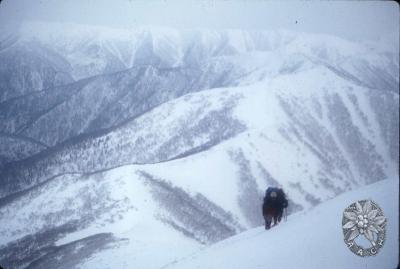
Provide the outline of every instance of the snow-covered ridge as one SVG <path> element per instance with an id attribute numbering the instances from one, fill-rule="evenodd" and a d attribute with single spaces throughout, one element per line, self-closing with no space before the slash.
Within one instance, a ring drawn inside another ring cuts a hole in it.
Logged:
<path id="1" fill-rule="evenodd" d="M 157 268 L 210 244 L 262 224 L 260 205 L 265 188 L 271 185 L 283 186 L 290 200 L 289 213 L 304 212 L 341 194 L 375 182 L 398 177 L 399 121 L 398 52 L 372 44 L 359 44 L 331 36 L 279 31 L 208 30 L 204 29 L 182 30 L 168 28 L 142 27 L 119 29 L 68 24 L 29 23 L 22 26 L 19 33 L 0 35 L 0 136 L 2 144 L 0 150 L 0 217 L 10 221 L 0 227 L 0 265 L 13 268 L 62 268 L 61 261 L 68 261 L 69 267 L 96 268 L 116 260 L 118 268 Z M 154 251 L 160 256 L 154 260 Z"/>
<path id="2" fill-rule="evenodd" d="M 80 134 L 85 134 L 112 127 L 155 106 L 189 92 L 212 88 L 252 84 L 256 82 L 321 66 L 328 68 L 339 76 L 357 85 L 377 90 L 398 93 L 399 76 L 398 53 L 380 50 L 378 46 L 366 46 L 331 36 L 289 32 L 282 30 L 277 31 L 211 30 L 204 29 L 180 30 L 170 28 L 142 27 L 120 29 L 72 24 L 30 22 L 22 25 L 19 35 L 5 35 L 4 48 L 0 53 L 0 60 L 5 63 L 0 69 L 0 77 L 5 84 L 0 84 L 1 131 L 10 135 L 22 135 L 49 146 L 55 145 Z M 74 113 L 74 106 L 81 101 L 84 108 L 95 101 L 92 111 L 80 111 L 89 117 L 80 122 L 81 112 Z M 152 97 L 143 107 L 132 106 L 136 102 L 140 102 L 150 89 Z M 62 127 L 48 123 L 55 121 L 59 114 L 66 118 Z M 30 113 L 21 113 L 20 106 L 31 109 Z M 91 84 L 81 78 L 87 77 L 94 80 Z M 74 79 L 80 81 L 71 85 Z M 105 81 L 118 81 L 111 84 Z M 152 86 L 145 90 L 146 84 Z M 162 82 L 162 86 L 153 85 Z"/>
<path id="3" fill-rule="evenodd" d="M 280 178 L 280 184 L 294 189 L 297 197 L 292 199 L 304 208 L 355 187 L 390 177 L 396 172 L 398 138 L 396 132 L 399 118 L 394 114 L 398 97 L 391 93 L 381 94 L 376 98 L 374 90 L 355 86 L 324 67 L 320 67 L 293 74 L 283 75 L 271 80 L 240 87 L 214 89 L 188 94 L 165 103 L 115 129 L 96 137 L 90 137 L 26 161 L 8 166 L 2 174 L 4 185 L 1 196 L 28 188 L 62 173 L 90 173 L 127 164 L 149 164 L 162 163 L 181 158 L 186 158 L 216 146 L 233 156 L 230 152 L 244 152 L 242 159 L 251 158 L 261 186 L 264 171 L 273 178 Z M 390 106 L 377 109 L 376 103 L 381 99 L 388 103 L 393 102 Z M 293 159 L 284 159 L 288 152 L 292 152 Z M 258 152 L 272 152 L 264 156 Z M 327 193 L 321 192 L 320 187 L 326 189 Z M 385 136 L 380 135 L 385 129 Z M 344 127 L 351 133 L 345 132 Z"/>
<path id="4" fill-rule="evenodd" d="M 383 181 L 340 196 L 325 203 L 308 212 L 290 216 L 287 221 L 269 231 L 265 231 L 262 227 L 257 228 L 220 242 L 210 247 L 171 263 L 163 268 L 167 269 L 192 268 L 207 268 L 211 269 L 228 268 L 247 269 L 264 268 L 337 268 L 349 269 L 360 268 L 395 268 L 399 261 L 398 228 L 399 222 L 398 207 L 398 179 Z M 380 205 L 387 219 L 386 231 L 386 241 L 383 247 L 375 257 L 360 258 L 351 252 L 344 243 L 341 222 L 343 211 L 351 203 L 367 198 L 373 200 Z M 87 264 L 95 265 L 95 259 Z"/>
<path id="5" fill-rule="evenodd" d="M 73 73 L 75 78 L 80 78 L 100 73 L 107 69 L 108 61 L 114 61 L 122 66 L 117 68 L 128 68 L 138 64 L 151 63 L 167 67 L 194 65 L 200 64 L 211 58 L 226 55 L 236 55 L 253 51 L 271 51 L 282 50 L 286 54 L 298 53 L 323 62 L 329 62 L 331 66 L 342 68 L 349 64 L 357 66 L 347 66 L 344 70 L 352 74 L 360 71 L 358 65 L 370 65 L 372 69 L 384 69 L 389 72 L 393 80 L 398 83 L 398 46 L 394 45 L 392 50 L 388 55 L 387 48 L 381 50 L 382 46 L 380 44 L 365 46 L 336 37 L 319 34 L 298 33 L 284 30 L 268 31 L 255 31 L 235 29 L 227 30 L 212 30 L 204 29 L 182 30 L 165 27 L 141 27 L 117 29 L 104 27 L 72 24 L 28 22 L 21 26 L 20 35 L 22 39 L 27 41 L 36 40 L 48 47 L 55 50 L 68 60 L 75 69 Z"/>

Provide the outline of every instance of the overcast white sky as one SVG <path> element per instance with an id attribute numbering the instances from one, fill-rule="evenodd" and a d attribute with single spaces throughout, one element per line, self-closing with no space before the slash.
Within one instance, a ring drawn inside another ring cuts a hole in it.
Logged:
<path id="1" fill-rule="evenodd" d="M 304 1 L 298 2 L 290 1 L 266 1 L 256 0 L 252 1 L 236 0 L 201 0 L 197 1 L 189 0 L 180 1 L 176 0 L 66 0 L 3 0 L 0 6 L 0 21 L 2 25 L 13 22 L 20 22 L 26 20 L 55 21 L 114 26 L 151 25 L 158 25 L 182 28 L 231 28 L 254 29 L 274 29 L 279 28 L 337 35 L 345 38 L 358 40 L 375 39 L 382 35 L 399 35 L 399 5 L 393 1 Z"/>

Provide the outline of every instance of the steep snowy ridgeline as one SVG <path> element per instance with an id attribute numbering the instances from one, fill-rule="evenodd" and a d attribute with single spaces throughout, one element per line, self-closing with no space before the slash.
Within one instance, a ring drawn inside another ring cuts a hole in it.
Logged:
<path id="1" fill-rule="evenodd" d="M 286 32 L 278 33 L 249 32 L 240 30 L 225 30 L 221 31 L 196 29 L 190 30 L 180 30 L 164 27 L 142 27 L 119 29 L 72 24 L 30 22 L 23 25 L 20 30 L 21 39 L 29 43 L 32 39 L 36 40 L 52 49 L 56 48 L 75 68 L 74 77 L 80 78 L 113 70 L 115 71 L 125 69 L 137 65 L 151 65 L 159 67 L 175 67 L 185 65 L 196 66 L 214 56 L 236 54 L 252 50 L 270 50 L 283 45 L 290 41 L 292 35 Z"/>
<path id="2" fill-rule="evenodd" d="M 79 25 L 34 23 L 24 25 L 19 34 L 0 34 L 0 216 L 9 221 L 0 227 L 0 265 L 13 268 L 61 268 L 65 267 L 100 268 L 99 264 L 116 268 L 138 267 L 158 268 L 202 247 L 262 224 L 260 205 L 264 189 L 270 185 L 281 185 L 289 195 L 291 214 L 302 209 L 307 210 L 344 192 L 388 178 L 398 178 L 399 134 L 398 47 L 355 44 L 335 37 L 278 31 L 271 32 L 230 30 L 180 30 L 164 28 L 113 29 Z M 294 233 L 297 228 L 288 226 L 288 233 Z M 305 244 L 303 239 L 295 247 Z"/>
<path id="3" fill-rule="evenodd" d="M 49 151 L 49 154 L 41 154 L 29 159 L 7 165 L 2 172 L 2 193 L 12 190 L 16 191 L 21 190 L 23 179 L 19 180 L 18 177 L 24 175 L 30 177 L 28 185 L 32 186 L 48 178 L 48 176 L 71 171 L 94 171 L 114 167 L 128 163 L 149 163 L 164 161 L 192 154 L 210 147 L 225 139 L 233 136 L 245 129 L 244 125 L 232 117 L 232 111 L 238 99 L 238 94 L 225 90 L 216 92 L 214 99 L 211 91 L 202 94 L 190 95 L 167 103 L 127 123 L 114 131 L 96 138 L 88 138 L 82 142 L 75 144 L 69 144 L 57 151 Z M 25 169 L 31 170 L 27 174 L 21 171 Z M 31 174 L 35 170 L 36 176 Z"/>
<path id="4" fill-rule="evenodd" d="M 203 250 L 176 261 L 162 268 L 169 269 L 189 269 L 203 268 L 214 269 L 228 268 L 232 269 L 278 268 L 333 268 L 349 269 L 368 268 L 396 268 L 399 262 L 399 247 L 398 243 L 399 233 L 399 207 L 398 178 L 385 180 L 339 196 L 318 206 L 309 212 L 303 212 L 289 217 L 287 221 L 269 231 L 265 231 L 262 227 L 251 230 L 220 242 Z M 343 210 L 353 202 L 364 199 L 371 199 L 380 205 L 387 219 L 386 234 L 386 241 L 383 247 L 377 255 L 373 257 L 361 258 L 352 253 L 344 243 L 342 229 L 342 218 Z M 98 268 L 101 268 L 101 264 L 97 262 Z M 92 268 L 89 266 L 81 268 Z"/>
<path id="5" fill-rule="evenodd" d="M 55 145 L 82 134 L 93 133 L 99 130 L 114 127 L 129 119 L 142 114 L 162 103 L 175 98 L 193 90 L 202 89 L 201 83 L 195 83 L 199 76 L 195 71 L 187 69 L 158 69 L 148 66 L 129 69 L 123 72 L 110 75 L 105 75 L 79 81 L 75 83 L 51 89 L 13 100 L 5 102 L 0 106 L 2 120 L 1 124 L 5 132 L 22 134 L 35 139 L 50 146 Z"/>
<path id="6" fill-rule="evenodd" d="M 193 195 L 161 179 L 152 176 L 141 170 L 141 167 L 132 166 L 115 169 L 111 171 L 89 175 L 67 174 L 53 179 L 31 190 L 24 195 L 18 196 L 5 203 L 1 201 L 0 217 L 7 220 L 0 229 L 0 263 L 7 268 L 40 268 L 44 265 L 53 268 L 62 268 L 79 264 L 98 251 L 110 249 L 111 253 L 98 257 L 105 267 L 109 262 L 117 260 L 121 262 L 118 267 L 136 267 L 157 268 L 177 258 L 199 249 L 202 244 L 209 244 L 233 235 L 243 230 L 242 226 L 235 220 L 231 214 L 207 199 L 207 193 Z"/>
<path id="7" fill-rule="evenodd" d="M 21 135 L 52 147 L 67 140 L 80 141 L 78 136 L 96 133 L 106 128 L 112 128 L 160 104 L 189 92 L 220 87 L 243 86 L 282 75 L 299 72 L 318 66 L 325 66 L 351 83 L 380 91 L 391 91 L 398 94 L 398 45 L 383 47 L 379 44 L 361 45 L 330 36 L 274 31 L 270 32 L 233 30 L 180 30 L 165 28 L 144 27 L 132 29 L 118 29 L 70 24 L 26 23 L 17 34 L 0 30 L 0 59 L 2 63 L 0 70 L 0 127 L 2 132 L 9 135 Z M 71 75 L 78 79 L 93 76 L 97 76 L 73 84 Z M 14 161 L 26 156 L 14 154 Z"/>
<path id="8" fill-rule="evenodd" d="M 366 47 L 359 44 L 331 36 L 323 35 L 299 35 L 294 42 L 290 43 L 285 49 L 286 54 L 290 54 L 294 52 L 300 53 L 311 59 L 315 62 L 323 65 L 329 68 L 343 78 L 363 86 L 383 90 L 391 91 L 399 93 L 399 76 L 398 72 L 399 68 L 399 50 L 398 43 L 390 50 L 387 48 L 383 48 L 378 44 L 373 47 Z"/>
<path id="9" fill-rule="evenodd" d="M 223 208 L 235 213 L 245 227 L 253 227 L 262 223 L 258 208 L 253 205 L 260 203 L 266 186 L 282 185 L 288 193 L 292 204 L 290 211 L 307 209 L 344 191 L 385 178 L 398 177 L 398 159 L 389 157 L 392 146 L 385 146 L 384 138 L 372 130 L 379 129 L 374 119 L 362 120 L 364 114 L 370 114 L 371 104 L 368 105 L 369 90 L 358 88 L 352 89 L 357 93 L 357 99 L 363 105 L 351 104 L 352 94 L 347 92 L 347 81 L 340 81 L 326 69 L 317 69 L 295 76 L 281 77 L 264 84 L 262 83 L 244 88 L 243 96 L 234 111 L 236 117 L 246 124 L 246 131 L 210 149 L 187 158 L 146 166 L 145 170 L 149 173 L 167 180 L 187 190 L 194 189 L 202 193 L 208 193 L 207 197 Z M 319 77 L 332 88 L 321 91 L 320 82 L 315 82 L 314 77 Z M 303 85 L 292 91 L 287 89 L 289 77 L 291 85 Z M 398 148 L 398 139 L 391 142 L 394 148 Z M 352 134 L 343 133 L 343 128 L 349 130 Z M 350 115 L 345 118 L 338 116 L 346 113 Z M 387 111 L 387 117 L 391 117 L 391 111 Z M 337 105 L 330 104 L 334 98 Z"/>
<path id="10" fill-rule="evenodd" d="M 248 231 L 206 248 L 203 244 L 208 245 L 242 231 L 240 207 L 231 206 L 229 212 L 211 200 L 233 205 L 239 203 L 231 198 L 236 196 L 240 185 L 232 163 L 222 164 L 228 172 L 219 177 L 209 178 L 215 184 L 206 186 L 204 178 L 180 177 L 190 179 L 176 183 L 186 187 L 178 187 L 173 183 L 144 172 L 159 170 L 154 165 L 138 166 L 128 166 L 90 175 L 71 174 L 58 177 L 36 188 L 1 207 L 0 215 L 8 220 L 0 228 L 0 263 L 7 268 L 40 268 L 47 266 L 58 268 L 77 266 L 82 268 L 259 268 L 267 263 L 276 268 L 293 268 L 295 263 L 300 268 L 349 268 L 364 268 L 365 264 L 370 268 L 394 268 L 398 257 L 398 180 L 385 180 L 339 196 L 316 207 L 290 216 L 287 221 L 267 232 L 262 227 Z M 381 206 L 388 221 L 385 246 L 377 257 L 362 259 L 351 253 L 343 242 L 341 223 L 343 210 L 352 202 L 366 198 L 374 200 Z M 210 164 L 218 161 L 217 157 L 212 160 L 200 154 L 197 159 L 209 159 Z M 261 199 L 252 207 L 260 214 Z M 168 174 L 179 178 L 174 169 Z M 172 167 L 181 161 L 175 161 Z"/>
<path id="11" fill-rule="evenodd" d="M 286 55 L 295 53 L 301 54 L 322 64 L 328 65 L 342 76 L 366 86 L 397 92 L 399 79 L 398 72 L 398 44 L 392 47 L 383 47 L 379 44 L 366 46 L 330 36 L 282 31 L 208 30 L 204 29 L 180 30 L 170 28 L 142 27 L 128 29 L 118 29 L 70 24 L 65 24 L 32 22 L 24 24 L 20 31 L 21 42 L 30 42 L 34 40 L 63 56 L 73 67 L 72 73 L 75 79 L 106 73 L 118 71 L 138 65 L 151 65 L 157 67 L 199 66 L 218 56 L 237 55 L 254 51 L 281 51 Z"/>
<path id="12" fill-rule="evenodd" d="M 91 173 L 128 164 L 156 164 L 154 170 L 146 171 L 151 175 L 175 182 L 188 180 L 179 175 L 180 171 L 200 171 L 191 177 L 194 181 L 210 177 L 206 167 L 213 167 L 213 175 L 220 177 L 226 170 L 223 165 L 219 169 L 219 162 L 208 163 L 216 158 L 224 163 L 231 163 L 229 167 L 237 172 L 235 183 L 244 191 L 238 197 L 243 223 L 250 228 L 259 225 L 261 220 L 257 212 L 250 210 L 260 197 L 264 188 L 268 185 L 282 184 L 289 192 L 292 200 L 297 205 L 295 209 L 307 208 L 355 187 L 398 175 L 398 113 L 397 109 L 398 95 L 388 92 L 380 92 L 356 86 L 339 77 L 329 69 L 321 67 L 293 74 L 283 75 L 271 80 L 243 87 L 214 89 L 189 94 L 164 104 L 104 135 L 89 138 L 79 143 L 66 145 L 58 150 L 6 166 L 1 173 L 2 182 L 1 197 L 32 187 L 57 175 L 68 173 Z M 192 167 L 190 161 L 195 160 L 199 152 L 207 156 Z M 175 159 L 179 159 L 174 174 L 169 175 Z M 213 200 L 224 207 L 233 203 Z M 378 106 L 378 102 L 385 104 Z"/>
<path id="13" fill-rule="evenodd" d="M 201 69 L 189 68 L 158 68 L 151 66 L 136 67 L 117 73 L 89 78 L 70 84 L 41 91 L 0 103 L 0 126 L 3 132 L 10 134 L 20 134 L 41 142 L 49 146 L 53 146 L 82 134 L 96 133 L 97 131 L 117 126 L 126 121 L 146 112 L 160 104 L 188 93 L 211 88 L 232 86 L 254 82 L 256 79 L 246 79 L 246 83 L 242 78 L 252 72 L 249 67 L 242 67 L 238 64 L 233 65 L 221 60 L 220 63 L 216 61 Z M 287 64 L 286 61 L 275 61 L 275 69 Z M 272 56 L 269 54 L 262 59 L 268 60 Z"/>
<path id="14" fill-rule="evenodd" d="M 129 119 L 133 118 L 144 113 L 160 104 L 188 93 L 206 89 L 250 84 L 268 77 L 273 77 L 279 74 L 298 72 L 316 66 L 303 57 L 293 55 L 289 57 L 269 52 L 256 52 L 235 56 L 218 57 L 200 69 L 192 68 L 158 68 L 151 66 L 136 67 L 117 73 L 89 78 L 77 82 L 32 93 L 5 101 L 0 104 L 0 127 L 4 133 L 29 137 L 50 147 L 83 134 L 95 133 L 101 130 L 114 127 Z"/>

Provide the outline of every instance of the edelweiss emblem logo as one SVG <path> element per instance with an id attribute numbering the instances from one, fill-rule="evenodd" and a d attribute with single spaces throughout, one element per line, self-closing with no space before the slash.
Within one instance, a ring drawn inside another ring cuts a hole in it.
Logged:
<path id="1" fill-rule="evenodd" d="M 362 200 L 354 203 L 345 209 L 343 215 L 342 224 L 345 242 L 352 252 L 359 256 L 363 257 L 376 255 L 379 249 L 383 246 L 385 239 L 385 232 L 386 219 L 380 207 L 375 202 L 368 200 Z M 360 236 L 364 237 L 369 241 L 370 245 L 367 249 L 360 246 L 354 241 Z"/>

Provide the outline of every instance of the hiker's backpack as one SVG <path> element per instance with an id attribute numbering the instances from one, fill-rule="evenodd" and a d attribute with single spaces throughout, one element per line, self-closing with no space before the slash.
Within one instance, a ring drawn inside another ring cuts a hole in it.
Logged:
<path id="1" fill-rule="evenodd" d="M 286 208 L 288 206 L 288 202 L 286 198 L 285 194 L 281 188 L 273 187 L 268 187 L 268 188 L 265 193 L 264 202 L 265 205 L 267 201 L 267 200 L 271 198 L 271 193 L 274 192 L 277 194 L 276 200 L 279 201 L 279 202 L 283 208 Z"/>

